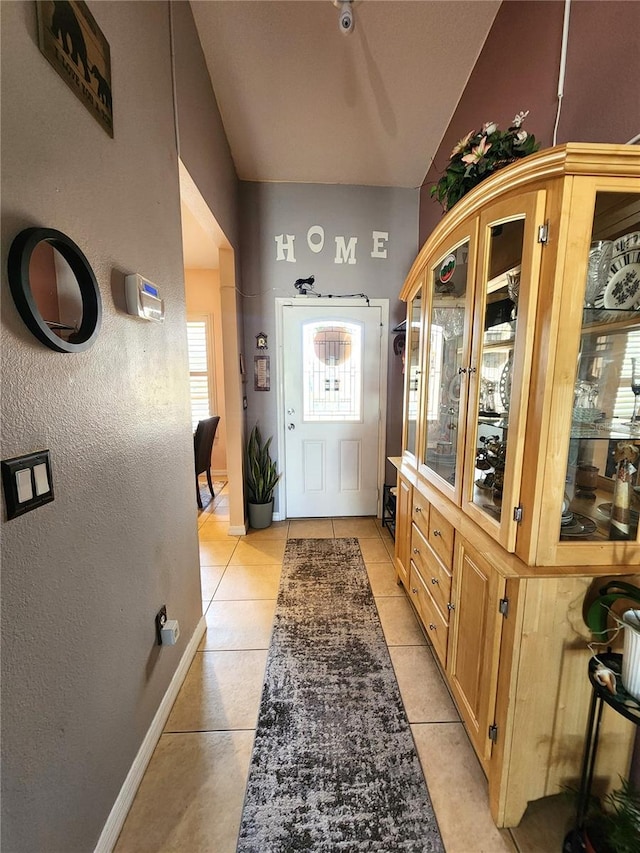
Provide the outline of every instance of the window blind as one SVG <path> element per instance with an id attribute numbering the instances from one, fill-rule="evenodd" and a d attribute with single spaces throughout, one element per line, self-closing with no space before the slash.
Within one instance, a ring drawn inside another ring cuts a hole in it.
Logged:
<path id="1" fill-rule="evenodd" d="M 631 387 L 631 359 L 634 358 L 640 360 L 640 329 L 629 332 L 620 378 L 620 383 L 617 394 L 613 413 L 614 417 L 629 419 L 633 413 L 634 403 L 634 397 Z"/>
<path id="2" fill-rule="evenodd" d="M 187 322 L 188 351 L 192 424 L 194 432 L 199 420 L 211 417 L 211 393 L 209 369 L 210 360 L 209 355 L 208 324 L 205 318 L 201 320 L 191 320 Z"/>

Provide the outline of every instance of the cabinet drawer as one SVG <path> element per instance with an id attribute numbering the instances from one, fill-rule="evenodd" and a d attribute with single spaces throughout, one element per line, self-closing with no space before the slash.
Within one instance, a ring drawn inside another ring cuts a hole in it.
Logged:
<path id="1" fill-rule="evenodd" d="M 412 521 L 423 533 L 426 537 L 428 534 L 430 510 L 430 503 L 415 490 L 412 497 Z"/>
<path id="2" fill-rule="evenodd" d="M 418 528 L 412 524 L 411 557 L 443 614 L 448 614 L 448 606 L 451 600 L 451 575 L 435 554 Z"/>
<path id="3" fill-rule="evenodd" d="M 454 533 L 454 529 L 451 524 L 435 507 L 431 506 L 429 516 L 428 534 L 427 538 L 429 543 L 436 553 L 440 558 L 447 569 L 451 570 L 452 564 Z"/>
<path id="4" fill-rule="evenodd" d="M 419 615 L 427 631 L 427 635 L 433 646 L 443 667 L 446 666 L 448 631 L 448 623 L 440 611 L 413 560 L 411 566 L 411 595 Z"/>

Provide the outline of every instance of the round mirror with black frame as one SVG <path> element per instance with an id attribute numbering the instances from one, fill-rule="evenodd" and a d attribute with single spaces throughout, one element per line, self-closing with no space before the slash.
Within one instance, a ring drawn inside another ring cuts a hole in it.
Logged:
<path id="1" fill-rule="evenodd" d="M 21 231 L 12 242 L 8 257 L 8 276 L 11 292 L 20 316 L 34 336 L 45 345 L 58 352 L 81 352 L 93 345 L 99 331 L 102 314 L 101 299 L 96 279 L 88 260 L 78 246 L 62 232 L 48 228 L 32 227 Z"/>

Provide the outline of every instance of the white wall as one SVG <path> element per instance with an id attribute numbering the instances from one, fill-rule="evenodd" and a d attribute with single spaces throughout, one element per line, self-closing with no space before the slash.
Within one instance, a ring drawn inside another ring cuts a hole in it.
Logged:
<path id="1" fill-rule="evenodd" d="M 2 3 L 2 459 L 46 447 L 51 451 L 55 501 L 2 526 L 2 849 L 14 853 L 67 853 L 92 850 L 172 675 L 201 615 L 192 442 L 188 395 L 185 316 L 178 177 L 170 56 L 169 5 L 165 2 L 99 2 L 90 6 L 111 48 L 115 138 L 111 140 L 38 50 L 35 3 Z M 103 304 L 103 326 L 94 347 L 81 354 L 55 354 L 31 336 L 15 309 L 4 272 L 10 242 L 19 231 L 34 224 L 60 229 L 80 245 L 96 273 Z M 164 326 L 129 318 L 123 307 L 123 275 L 136 270 L 158 284 L 168 308 Z M 163 603 L 182 626 L 179 645 L 161 650 L 155 644 L 154 615 Z M 177 39 L 175 50 L 192 58 L 200 48 L 188 33 Z M 234 211 L 233 171 L 221 207 Z M 186 111 L 207 112 L 196 99 L 185 106 Z"/>

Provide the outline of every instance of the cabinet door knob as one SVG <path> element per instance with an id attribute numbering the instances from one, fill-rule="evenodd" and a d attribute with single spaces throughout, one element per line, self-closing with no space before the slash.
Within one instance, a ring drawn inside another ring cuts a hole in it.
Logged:
<path id="1" fill-rule="evenodd" d="M 458 370 L 458 375 L 466 374 L 467 372 L 467 368 L 463 367 L 459 367 Z"/>
<path id="2" fill-rule="evenodd" d="M 441 535 L 441 531 L 438 529 L 434 529 L 433 531 L 433 535 L 436 536 L 440 537 Z"/>
<path id="3" fill-rule="evenodd" d="M 415 554 L 419 554 L 420 552 L 418 548 L 413 548 L 413 553 Z"/>
<path id="4" fill-rule="evenodd" d="M 455 606 L 453 603 L 449 602 L 448 604 L 447 602 L 447 608 L 449 611 L 453 611 L 455 610 Z"/>
<path id="5" fill-rule="evenodd" d="M 432 586 L 433 585 L 439 584 L 439 582 L 437 578 L 433 577 L 431 579 Z"/>
<path id="6" fill-rule="evenodd" d="M 434 623 L 430 623 L 428 627 L 430 628 L 428 629 L 434 631 L 436 630 L 436 626 Z"/>
<path id="7" fill-rule="evenodd" d="M 412 594 L 414 594 L 414 595 L 418 593 L 418 589 L 414 587 L 412 589 Z"/>
<path id="8" fill-rule="evenodd" d="M 415 512 L 418 513 L 422 512 L 422 508 L 419 506 L 415 506 L 414 509 Z"/>

